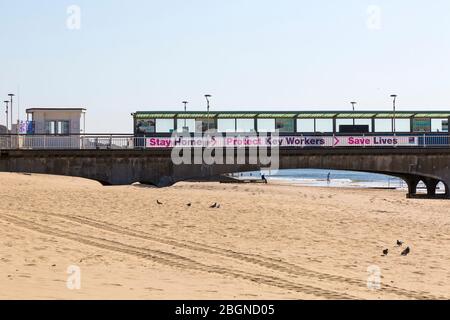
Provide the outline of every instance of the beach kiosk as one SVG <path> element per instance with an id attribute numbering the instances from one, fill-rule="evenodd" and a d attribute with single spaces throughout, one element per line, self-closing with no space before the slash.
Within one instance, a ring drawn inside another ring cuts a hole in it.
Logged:
<path id="1" fill-rule="evenodd" d="M 85 119 L 86 109 L 82 108 L 31 108 L 26 110 L 27 116 L 27 121 L 19 124 L 20 134 L 25 136 L 19 136 L 24 140 L 21 147 L 27 147 L 29 143 L 31 148 L 37 146 L 45 148 L 67 148 L 72 149 L 81 147 L 81 141 L 80 136 L 86 133 Z"/>
<path id="2" fill-rule="evenodd" d="M 25 132 L 29 134 L 58 135 L 77 135 L 85 133 L 85 119 L 86 109 L 82 108 L 31 108 L 26 110 L 27 116 L 27 121 L 32 124 L 33 129 L 32 132 Z"/>

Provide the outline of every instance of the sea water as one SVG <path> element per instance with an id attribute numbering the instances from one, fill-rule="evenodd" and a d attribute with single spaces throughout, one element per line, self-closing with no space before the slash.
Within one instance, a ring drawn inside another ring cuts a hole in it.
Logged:
<path id="1" fill-rule="evenodd" d="M 360 172 L 330 170 L 308 169 L 287 169 L 285 170 L 253 172 L 242 173 L 238 175 L 241 178 L 249 178 L 258 179 L 263 173 L 269 181 L 276 181 L 308 186 L 313 186 L 322 187 L 326 186 L 335 187 L 373 188 L 393 188 L 402 189 L 407 187 L 404 181 L 395 177 L 379 174 Z M 330 176 L 330 182 L 327 181 L 328 173 Z"/>

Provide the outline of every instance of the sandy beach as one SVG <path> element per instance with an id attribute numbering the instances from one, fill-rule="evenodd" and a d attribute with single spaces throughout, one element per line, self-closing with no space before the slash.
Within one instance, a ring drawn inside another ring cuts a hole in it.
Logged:
<path id="1" fill-rule="evenodd" d="M 444 200 L 407 200 L 403 191 L 356 189 L 317 188 L 272 184 L 266 185 L 254 184 L 180 183 L 170 188 L 158 189 L 142 186 L 105 187 L 96 182 L 77 178 L 0 173 L 0 244 L 0 299 L 450 299 L 450 215 L 449 202 Z M 81 272 L 81 288 L 73 291 L 67 288 L 68 266 L 77 266 Z M 377 266 L 381 272 L 381 290 L 371 290 L 367 288 L 369 266 Z M 399 255 L 407 244 L 412 252 L 406 257 Z M 396 247 L 396 240 L 405 241 L 403 248 Z M 381 256 L 384 248 L 390 249 L 388 256 Z M 209 208 L 214 203 L 220 204 L 220 208 Z"/>

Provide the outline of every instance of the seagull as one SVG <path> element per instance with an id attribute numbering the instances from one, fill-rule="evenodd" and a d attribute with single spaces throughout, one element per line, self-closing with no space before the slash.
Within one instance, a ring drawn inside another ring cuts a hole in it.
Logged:
<path id="1" fill-rule="evenodd" d="M 158 205 L 162 205 L 163 203 L 158 200 L 156 201 Z"/>
<path id="2" fill-rule="evenodd" d="M 399 247 L 403 245 L 404 242 L 399 240 L 397 240 L 397 246 L 399 246 Z"/>
<path id="3" fill-rule="evenodd" d="M 383 249 L 383 255 L 386 256 L 388 255 L 389 251 L 389 249 L 385 249 L 384 251 Z"/>
<path id="4" fill-rule="evenodd" d="M 410 252 L 410 247 L 408 247 L 400 254 L 403 256 L 407 256 Z"/>
<path id="5" fill-rule="evenodd" d="M 215 203 L 211 206 L 209 207 L 211 208 L 217 208 L 217 203 Z"/>

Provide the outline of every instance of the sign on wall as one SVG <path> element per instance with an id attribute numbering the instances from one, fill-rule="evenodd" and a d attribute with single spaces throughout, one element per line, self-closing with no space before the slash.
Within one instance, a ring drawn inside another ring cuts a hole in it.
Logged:
<path id="1" fill-rule="evenodd" d="M 227 147 L 318 147 L 376 147 L 399 146 L 417 146 L 419 143 L 419 138 L 415 136 L 315 136 L 295 136 L 273 137 L 266 137 L 251 136 L 247 137 L 154 137 L 146 139 L 146 148 L 153 148 L 195 147 L 208 147 L 212 148 Z"/>
<path id="2" fill-rule="evenodd" d="M 19 134 L 34 134 L 35 132 L 35 122 L 33 121 L 20 121 L 19 124 Z"/>
<path id="3" fill-rule="evenodd" d="M 431 132 L 431 119 L 429 118 L 414 118 L 413 121 L 413 132 Z"/>

